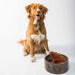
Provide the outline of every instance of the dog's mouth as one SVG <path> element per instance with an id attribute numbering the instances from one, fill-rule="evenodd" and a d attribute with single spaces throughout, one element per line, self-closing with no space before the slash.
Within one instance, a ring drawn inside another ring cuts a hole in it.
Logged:
<path id="1" fill-rule="evenodd" d="M 34 16 L 36 17 L 35 18 L 38 20 L 40 19 L 40 15 L 38 14 Z"/>

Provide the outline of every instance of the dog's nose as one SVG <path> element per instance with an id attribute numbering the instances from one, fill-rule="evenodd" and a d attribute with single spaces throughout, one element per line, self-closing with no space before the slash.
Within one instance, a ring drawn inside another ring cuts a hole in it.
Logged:
<path id="1" fill-rule="evenodd" d="M 37 13 L 40 13 L 40 11 L 37 11 Z"/>
<path id="2" fill-rule="evenodd" d="M 37 13 L 40 13 L 40 9 L 37 9 Z"/>

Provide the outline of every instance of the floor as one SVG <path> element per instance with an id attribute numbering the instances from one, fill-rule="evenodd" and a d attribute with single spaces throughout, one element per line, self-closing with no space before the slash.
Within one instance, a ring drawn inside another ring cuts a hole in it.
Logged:
<path id="1" fill-rule="evenodd" d="M 49 73 L 45 70 L 44 63 L 44 57 L 47 56 L 43 54 L 41 55 L 35 55 L 36 59 L 36 62 L 32 63 L 30 60 L 30 55 L 26 56 L 23 56 L 22 48 L 23 47 L 19 45 L 15 42 L 16 43 L 12 42 L 13 43 L 15 44 L 11 44 L 11 43 L 7 41 L 6 40 L 4 44 L 2 44 L 2 46 L 0 48 L 0 75 L 55 75 L 51 73 Z M 68 72 L 67 72 L 63 74 L 59 74 L 62 75 L 75 75 L 75 67 L 74 54 L 74 50 L 75 48 L 65 47 L 51 46 L 50 49 L 51 51 L 55 51 L 66 55 L 69 57 L 69 68 Z M 7 42 L 10 44 L 5 43 Z"/>

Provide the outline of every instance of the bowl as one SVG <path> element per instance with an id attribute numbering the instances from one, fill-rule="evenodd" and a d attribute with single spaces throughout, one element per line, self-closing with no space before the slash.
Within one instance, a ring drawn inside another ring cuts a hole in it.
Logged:
<path id="1" fill-rule="evenodd" d="M 45 69 L 49 72 L 55 74 L 60 74 L 64 73 L 68 71 L 68 57 L 62 54 L 60 54 L 55 52 L 53 52 L 57 55 L 53 57 L 51 54 L 51 53 L 45 57 Z M 58 55 L 59 55 L 59 56 L 58 57 Z M 60 58 L 60 56 L 61 56 L 61 57 Z"/>

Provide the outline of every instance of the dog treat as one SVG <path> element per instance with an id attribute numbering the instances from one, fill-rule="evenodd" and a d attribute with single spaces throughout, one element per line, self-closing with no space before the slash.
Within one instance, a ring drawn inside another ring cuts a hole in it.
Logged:
<path id="1" fill-rule="evenodd" d="M 56 64 L 58 64 L 66 61 L 67 58 L 64 58 L 66 57 L 56 52 L 50 52 L 51 57 L 53 58 L 53 62 Z"/>
<path id="2" fill-rule="evenodd" d="M 50 52 L 49 55 L 48 54 L 45 58 L 45 68 L 48 72 L 56 74 L 61 74 L 67 72 L 68 68 L 68 58 L 66 56 L 56 52 Z"/>

